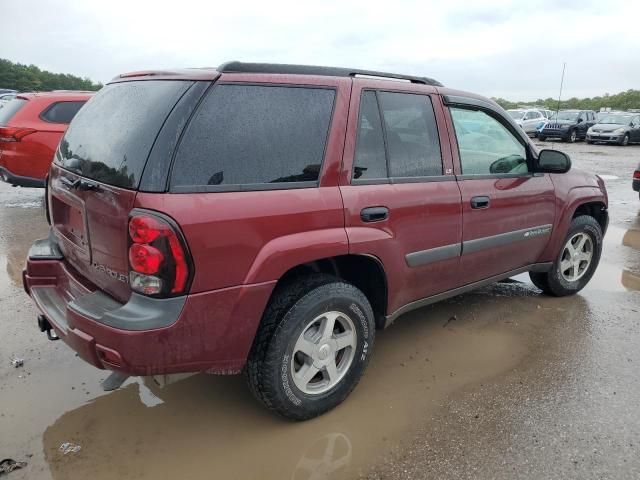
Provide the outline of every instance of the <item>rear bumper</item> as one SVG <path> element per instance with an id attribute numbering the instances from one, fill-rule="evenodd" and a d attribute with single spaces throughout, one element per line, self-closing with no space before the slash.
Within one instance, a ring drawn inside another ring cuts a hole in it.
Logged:
<path id="1" fill-rule="evenodd" d="M 16 175 L 11 172 L 4 167 L 0 166 L 0 178 L 6 182 L 16 186 L 29 187 L 37 187 L 44 188 L 46 182 L 42 179 L 35 178 Z"/>
<path id="2" fill-rule="evenodd" d="M 237 373 L 243 368 L 262 314 L 275 282 L 241 286 L 169 299 L 153 299 L 133 293 L 127 303 L 120 303 L 96 289 L 67 264 L 51 239 L 37 241 L 30 251 L 23 277 L 25 289 L 54 329 L 55 333 L 83 359 L 98 368 L 114 370 L 131 375 L 152 375 L 187 372 Z"/>

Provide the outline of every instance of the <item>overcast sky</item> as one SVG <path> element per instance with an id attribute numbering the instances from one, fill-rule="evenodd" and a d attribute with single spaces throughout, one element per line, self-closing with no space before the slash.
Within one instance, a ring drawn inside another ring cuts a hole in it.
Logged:
<path id="1" fill-rule="evenodd" d="M 557 97 L 563 60 L 568 63 L 563 98 L 613 93 L 640 86 L 640 0 L 539 0 L 514 2 L 494 0 L 466 1 L 444 0 L 437 2 L 424 0 L 391 2 L 328 0 L 280 2 L 276 0 L 207 1 L 85 0 L 22 0 L 12 8 L 4 7 L 0 29 L 0 56 L 16 62 L 34 64 L 51 71 L 69 73 L 105 82 L 122 72 L 153 68 L 215 66 L 228 60 L 314 64 L 363 68 L 435 77 L 447 86 L 515 100 Z"/>

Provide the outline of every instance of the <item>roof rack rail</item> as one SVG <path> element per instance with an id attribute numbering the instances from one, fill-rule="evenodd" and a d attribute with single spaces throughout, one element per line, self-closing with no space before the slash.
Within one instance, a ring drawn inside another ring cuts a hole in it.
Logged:
<path id="1" fill-rule="evenodd" d="M 249 63 L 234 61 L 230 61 L 220 65 L 217 70 L 222 73 L 257 73 L 280 74 L 292 74 L 349 77 L 363 76 L 384 79 L 404 80 L 413 83 L 437 86 L 444 86 L 439 82 L 432 78 L 373 71 L 346 68 L 290 64 L 260 63 Z"/>

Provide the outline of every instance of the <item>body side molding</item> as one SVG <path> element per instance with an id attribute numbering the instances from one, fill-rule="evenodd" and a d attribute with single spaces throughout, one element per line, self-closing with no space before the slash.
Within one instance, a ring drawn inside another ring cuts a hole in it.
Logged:
<path id="1" fill-rule="evenodd" d="M 473 253 L 487 249 L 542 236 L 550 235 L 553 228 L 552 224 L 548 224 L 519 230 L 507 232 L 491 236 L 468 240 L 463 242 L 409 253 L 405 255 L 406 264 L 410 267 L 416 267 L 452 258 L 466 254 Z"/>
<path id="2" fill-rule="evenodd" d="M 473 253 L 487 249 L 501 246 L 516 242 L 522 241 L 533 238 L 550 235 L 554 225 L 548 224 L 514 231 L 507 232 L 487 237 L 464 241 L 462 247 L 463 254 Z"/>
<path id="3" fill-rule="evenodd" d="M 405 261 L 409 267 L 416 267 L 427 264 L 460 256 L 462 251 L 462 243 L 457 243 L 455 244 L 447 245 L 430 249 L 410 253 L 405 256 Z"/>

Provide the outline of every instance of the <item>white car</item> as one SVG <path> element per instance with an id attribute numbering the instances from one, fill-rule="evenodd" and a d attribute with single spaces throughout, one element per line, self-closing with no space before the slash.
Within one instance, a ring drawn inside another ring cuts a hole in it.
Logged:
<path id="1" fill-rule="evenodd" d="M 520 127 L 528 134 L 534 134 L 541 123 L 546 122 L 547 119 L 540 110 L 534 109 L 511 109 L 506 111 Z"/>
<path id="2" fill-rule="evenodd" d="M 10 101 L 11 100 L 15 98 L 17 94 L 15 93 L 4 93 L 0 94 L 0 108 Z"/>

